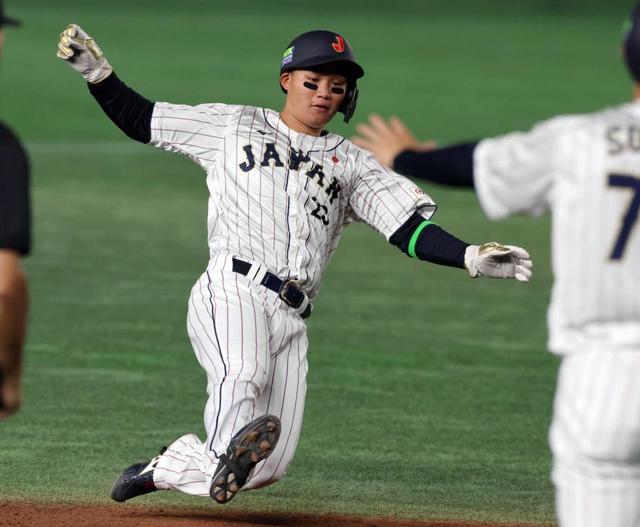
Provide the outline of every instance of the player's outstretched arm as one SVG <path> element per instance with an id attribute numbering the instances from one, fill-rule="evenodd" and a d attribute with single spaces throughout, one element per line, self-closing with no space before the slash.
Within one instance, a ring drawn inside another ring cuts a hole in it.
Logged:
<path id="1" fill-rule="evenodd" d="M 88 83 L 95 84 L 103 81 L 114 71 L 95 42 L 81 27 L 75 24 L 70 24 L 60 35 L 57 56 L 67 62 L 72 68 L 80 73 Z"/>
<path id="2" fill-rule="evenodd" d="M 382 167 L 371 154 L 362 152 L 362 170 L 357 176 L 349 201 L 353 214 L 385 236 L 389 242 L 411 257 L 438 264 L 467 269 L 471 277 L 484 276 L 499 278 L 514 278 L 520 281 L 528 281 L 531 275 L 531 260 L 526 252 L 520 248 L 496 244 L 472 245 L 457 238 L 429 220 L 436 210 L 436 203 L 411 181 Z M 413 211 L 410 217 L 406 216 L 408 210 Z"/>
<path id="3" fill-rule="evenodd" d="M 528 282 L 532 275 L 532 261 L 527 251 L 519 247 L 492 242 L 481 245 L 475 245 L 464 242 L 449 233 L 436 224 L 426 219 L 417 212 L 390 237 L 389 242 L 395 245 L 409 256 L 437 264 L 466 269 L 473 278 L 483 276 L 494 278 L 513 278 L 522 282 Z"/>
<path id="4" fill-rule="evenodd" d="M 57 56 L 66 62 L 72 68 L 80 73 L 87 82 L 91 93 L 111 120 L 126 134 L 133 139 L 147 144 L 151 138 L 151 121 L 154 107 L 154 103 L 148 100 L 127 86 L 117 77 L 108 61 L 92 37 L 87 34 L 81 27 L 75 24 L 71 24 L 61 33 L 58 47 Z"/>
<path id="5" fill-rule="evenodd" d="M 404 175 L 427 180 L 435 183 L 452 186 L 473 187 L 473 157 L 476 142 L 463 143 L 439 149 L 433 141 L 419 142 L 405 124 L 398 117 L 393 117 L 386 121 L 378 115 L 372 114 L 368 123 L 360 123 L 357 128 L 360 135 L 352 139 L 355 144 L 373 153 L 380 163 Z"/>

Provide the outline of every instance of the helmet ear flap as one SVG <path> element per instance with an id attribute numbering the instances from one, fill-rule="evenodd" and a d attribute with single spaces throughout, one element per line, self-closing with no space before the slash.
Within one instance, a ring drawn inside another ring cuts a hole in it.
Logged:
<path id="1" fill-rule="evenodd" d="M 349 88 L 343 104 L 339 110 L 341 112 L 344 114 L 344 122 L 347 124 L 355 112 L 359 92 L 355 81 Z"/>

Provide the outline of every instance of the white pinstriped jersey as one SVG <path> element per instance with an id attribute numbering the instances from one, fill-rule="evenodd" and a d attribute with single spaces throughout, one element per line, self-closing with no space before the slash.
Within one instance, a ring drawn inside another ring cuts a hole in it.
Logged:
<path id="1" fill-rule="evenodd" d="M 489 217 L 499 218 L 518 213 L 538 214 L 550 208 L 553 216 L 552 239 L 553 269 L 555 280 L 548 315 L 550 351 L 561 354 L 583 350 L 640 348 L 640 228 L 637 224 L 640 205 L 640 101 L 592 114 L 557 117 L 541 123 L 527 133 L 513 133 L 479 142 L 474 155 L 475 184 L 482 207 Z"/>
<path id="2" fill-rule="evenodd" d="M 296 132 L 287 127 L 275 111 L 257 107 L 216 104 L 193 106 L 156 103 L 151 124 L 151 145 L 186 155 L 206 169 L 209 192 L 208 239 L 211 257 L 225 253 L 263 264 L 283 278 L 296 277 L 310 298 L 317 293 L 320 276 L 336 247 L 345 225 L 356 220 L 365 221 L 388 239 L 417 209 L 428 219 L 436 210 L 434 202 L 409 180 L 384 168 L 369 154 L 342 137 L 331 133 L 316 137 Z"/>

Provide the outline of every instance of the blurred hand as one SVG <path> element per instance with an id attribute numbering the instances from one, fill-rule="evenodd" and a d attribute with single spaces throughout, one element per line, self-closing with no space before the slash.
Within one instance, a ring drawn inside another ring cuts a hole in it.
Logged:
<path id="1" fill-rule="evenodd" d="M 392 117 L 387 121 L 377 114 L 372 114 L 369 118 L 369 122 L 358 124 L 357 129 L 361 136 L 356 136 L 352 138 L 353 143 L 367 150 L 371 151 L 381 164 L 392 169 L 395 157 L 401 152 L 406 150 L 421 151 L 434 150 L 437 146 L 434 141 L 419 142 L 403 122 L 398 117 Z"/>
<path id="2" fill-rule="evenodd" d="M 514 278 L 519 281 L 524 282 L 528 282 L 532 275 L 532 261 L 527 251 L 519 247 L 507 245 L 505 246 L 501 245 L 496 242 L 489 242 L 480 246 L 474 245 L 470 245 L 465 252 L 465 265 L 471 277 L 485 276 L 493 278 Z"/>
<path id="3" fill-rule="evenodd" d="M 60 40 L 58 47 L 57 57 L 66 61 L 72 68 L 81 73 L 87 82 L 94 84 L 101 82 L 109 76 L 112 72 L 112 68 L 95 42 L 81 27 L 75 24 L 71 24 L 60 34 Z"/>

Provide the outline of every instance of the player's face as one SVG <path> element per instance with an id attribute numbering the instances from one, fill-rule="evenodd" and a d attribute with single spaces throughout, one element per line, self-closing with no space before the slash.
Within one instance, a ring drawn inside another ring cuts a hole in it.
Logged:
<path id="1" fill-rule="evenodd" d="M 331 120 L 342 104 L 346 95 L 347 87 L 347 81 L 345 76 L 337 74 L 327 74 L 304 70 L 296 70 L 289 73 L 284 73 L 281 77 L 281 82 L 288 94 L 282 114 L 283 119 L 287 125 L 296 130 L 312 135 L 319 135 L 325 125 Z"/>

